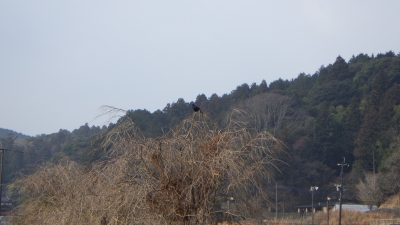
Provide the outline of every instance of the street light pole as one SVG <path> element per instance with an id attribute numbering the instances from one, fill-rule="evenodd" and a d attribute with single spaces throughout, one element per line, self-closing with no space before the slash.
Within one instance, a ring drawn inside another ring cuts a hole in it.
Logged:
<path id="1" fill-rule="evenodd" d="M 339 197 L 340 204 L 339 205 L 339 214 L 338 225 L 341 225 L 341 221 L 342 205 L 342 200 L 343 184 L 343 168 L 345 165 L 349 166 L 349 165 L 345 163 L 345 157 L 343 157 L 343 162 L 336 165 L 341 166 L 341 174 L 340 172 L 341 179 L 341 183 L 339 189 L 340 192 Z"/>
<path id="2" fill-rule="evenodd" d="M 329 225 L 329 202 L 330 198 L 328 195 L 327 200 L 327 225 Z"/>
<path id="3" fill-rule="evenodd" d="M 230 206 L 229 208 L 230 204 L 231 203 L 229 202 L 234 200 L 234 196 L 233 198 L 232 196 L 228 198 L 227 203 L 227 207 L 228 217 L 230 217 Z"/>
<path id="4" fill-rule="evenodd" d="M 311 212 L 312 210 L 311 214 L 312 212 L 312 225 L 314 225 L 314 212 L 313 199 L 314 191 L 318 190 L 318 187 L 314 186 L 313 185 L 310 189 L 310 190 L 312 193 L 312 207 Z"/>

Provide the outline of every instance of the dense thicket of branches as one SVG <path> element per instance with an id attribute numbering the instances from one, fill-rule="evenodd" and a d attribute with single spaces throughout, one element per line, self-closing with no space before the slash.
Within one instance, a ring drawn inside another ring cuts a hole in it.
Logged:
<path id="1" fill-rule="evenodd" d="M 272 178 L 280 161 L 278 157 L 282 147 L 279 141 L 266 132 L 258 132 L 253 129 L 248 129 L 243 121 L 232 118 L 240 118 L 242 112 L 235 110 L 228 120 L 228 125 L 223 130 L 201 114 L 194 114 L 181 122 L 177 127 L 166 134 L 154 139 L 143 136 L 134 121 L 129 117 L 124 117 L 106 136 L 103 143 L 103 149 L 107 151 L 107 159 L 93 165 L 91 169 L 84 169 L 72 161 L 54 165 L 47 165 L 37 172 L 16 182 L 14 186 L 20 195 L 26 199 L 26 204 L 22 207 L 17 224 L 98 224 L 102 221 L 106 224 L 134 224 L 209 223 L 229 214 L 232 218 L 262 218 L 263 206 L 267 200 L 263 188 Z M 228 209 L 225 204 L 230 198 L 234 199 Z"/>

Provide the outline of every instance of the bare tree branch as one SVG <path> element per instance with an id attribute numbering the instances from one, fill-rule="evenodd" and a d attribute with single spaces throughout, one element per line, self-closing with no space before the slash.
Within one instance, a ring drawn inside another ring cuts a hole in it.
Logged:
<path id="1" fill-rule="evenodd" d="M 170 132 L 154 139 L 144 137 L 133 120 L 128 117 L 121 118 L 116 126 L 106 136 L 103 147 L 108 149 L 108 160 L 95 163 L 89 171 L 72 162 L 55 165 L 48 165 L 32 175 L 19 180 L 14 185 L 19 194 L 29 199 L 24 205 L 19 220 L 21 224 L 97 224 L 101 222 L 107 224 L 162 224 L 209 223 L 215 220 L 217 212 L 244 217 L 256 217 L 261 215 L 262 205 L 267 199 L 262 187 L 269 182 L 277 169 L 276 163 L 280 161 L 278 157 L 282 144 L 268 132 L 256 132 L 249 130 L 244 122 L 234 119 L 243 115 L 244 111 L 234 110 L 225 129 L 221 129 L 203 116 L 190 116 Z M 233 199 L 228 210 L 225 206 L 228 198 Z M 112 108 L 108 111 L 113 113 L 120 110 Z"/>

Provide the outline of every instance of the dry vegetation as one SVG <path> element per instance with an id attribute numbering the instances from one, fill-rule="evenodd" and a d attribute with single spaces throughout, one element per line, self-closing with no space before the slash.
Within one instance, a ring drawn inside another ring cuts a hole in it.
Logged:
<path id="1" fill-rule="evenodd" d="M 360 212 L 344 210 L 343 212 L 342 210 L 342 217 L 341 224 L 345 225 L 348 224 L 375 224 L 377 220 L 387 219 L 391 219 L 396 218 L 396 215 L 392 213 L 385 213 L 377 211 L 365 212 Z M 326 224 L 327 220 L 327 214 L 322 212 L 320 212 L 315 214 L 315 223 L 318 224 Z M 338 224 L 338 217 L 339 211 L 331 211 L 330 214 L 329 224 Z"/>
<path id="2" fill-rule="evenodd" d="M 281 146 L 280 142 L 267 133 L 247 129 L 244 123 L 240 122 L 241 111 L 233 111 L 234 116 L 229 116 L 227 128 L 222 129 L 211 123 L 206 116 L 196 113 L 186 119 L 174 130 L 156 139 L 145 138 L 131 118 L 123 117 L 112 131 L 108 133 L 102 149 L 107 152 L 107 158 L 95 164 L 89 169 L 83 168 L 76 163 L 67 161 L 56 165 L 49 164 L 44 166 L 34 174 L 23 178 L 12 184 L 19 196 L 26 200 L 15 220 L 15 224 L 194 224 L 205 224 L 216 223 L 218 219 L 231 218 L 257 218 L 267 200 L 261 186 L 267 183 L 276 169 Z M 234 198 L 228 210 L 226 203 L 230 197 Z"/>
<path id="3" fill-rule="evenodd" d="M 399 211 L 390 211 L 384 212 L 379 210 L 375 211 L 367 212 L 360 212 L 347 210 L 343 210 L 342 213 L 341 225 L 384 225 L 397 224 L 400 222 L 400 218 Z M 267 220 L 265 220 L 263 224 L 276 225 L 302 225 L 300 224 L 308 225 L 312 224 L 312 217 L 310 213 L 303 217 L 298 216 L 291 214 L 290 218 L 284 216 L 276 221 L 274 217 Z M 328 213 L 320 211 L 315 213 L 314 222 L 315 225 L 327 225 L 328 221 L 327 219 Z M 337 225 L 338 221 L 339 211 L 330 210 L 329 215 L 329 225 Z M 240 224 L 256 225 L 254 224 L 261 224 L 257 222 L 250 222 L 246 223 L 246 222 Z"/>

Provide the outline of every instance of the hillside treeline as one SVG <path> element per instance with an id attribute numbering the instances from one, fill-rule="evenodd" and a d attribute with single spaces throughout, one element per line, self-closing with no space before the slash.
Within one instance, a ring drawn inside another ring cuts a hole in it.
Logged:
<path id="1" fill-rule="evenodd" d="M 247 112 L 248 125 L 259 130 L 267 130 L 286 144 L 290 157 L 287 161 L 288 165 L 278 177 L 284 182 L 297 187 L 306 187 L 312 184 L 325 185 L 331 183 L 334 175 L 338 175 L 337 163 L 342 162 L 344 156 L 347 163 L 352 166 L 346 172 L 352 171 L 356 177 L 362 175 L 366 172 L 379 172 L 390 171 L 385 166 L 388 159 L 399 150 L 400 120 L 400 55 L 395 55 L 392 51 L 374 56 L 369 56 L 365 54 L 354 55 L 347 63 L 342 57 L 338 56 L 333 64 L 320 67 L 317 72 L 311 75 L 302 73 L 296 78 L 289 81 L 281 79 L 271 82 L 268 86 L 264 79 L 260 84 L 242 84 L 230 93 L 219 96 L 215 94 L 208 97 L 203 94 L 198 95 L 194 103 L 202 108 L 213 121 L 223 126 L 228 112 L 233 108 L 241 108 Z M 167 105 L 163 110 L 159 110 L 152 113 L 146 110 L 132 110 L 128 113 L 138 124 L 148 137 L 157 137 L 191 113 L 191 103 L 180 99 L 178 101 Z"/>
<path id="2" fill-rule="evenodd" d="M 59 132 L 47 135 L 43 134 L 33 137 L 17 135 L 13 132 L 10 132 L 6 135 L 0 138 L 0 147 L 5 149 L 3 170 L 3 181 L 6 185 L 20 175 L 25 174 L 29 174 L 37 166 L 47 162 L 56 162 L 66 157 L 70 159 L 78 162 L 84 165 L 89 166 L 91 162 L 102 157 L 91 150 L 98 148 L 99 144 L 98 140 L 101 134 L 106 132 L 108 128 L 104 126 L 101 128 L 97 126 L 89 127 L 87 123 L 71 132 L 67 130 L 60 129 Z M 108 127 L 111 128 L 112 124 Z"/>
<path id="3" fill-rule="evenodd" d="M 195 101 L 186 102 L 183 98 L 167 105 L 164 109 L 151 112 L 144 109 L 130 110 L 115 124 L 101 128 L 84 126 L 72 132 L 61 130 L 57 133 L 49 135 L 40 135 L 32 138 L 20 140 L 12 136 L 2 138 L 3 146 L 10 150 L 8 156 L 8 163 L 5 176 L 13 179 L 17 173 L 33 164 L 49 161 L 55 162 L 66 157 L 87 167 L 91 167 L 92 163 L 103 158 L 107 150 L 97 151 L 109 131 L 126 118 L 131 118 L 146 138 L 156 138 L 166 134 L 187 118 L 193 114 L 191 103 L 200 106 L 208 120 L 222 128 L 228 126 L 229 116 L 233 109 L 242 109 L 241 119 L 249 129 L 259 132 L 267 132 L 284 144 L 286 153 L 281 156 L 284 162 L 279 167 L 280 172 L 274 173 L 274 179 L 280 186 L 279 210 L 293 210 L 292 206 L 310 202 L 309 186 L 319 186 L 321 191 L 316 194 L 315 199 L 326 199 L 327 194 L 335 198 L 335 183 L 337 183 L 340 169 L 337 164 L 343 161 L 343 156 L 350 166 L 345 168 L 345 180 L 348 191 L 344 197 L 352 201 L 363 201 L 369 204 L 379 204 L 388 196 L 399 192 L 400 166 L 400 55 L 390 51 L 384 54 L 373 55 L 361 54 L 354 56 L 347 62 L 339 55 L 332 64 L 320 67 L 314 74 L 301 73 L 292 80 L 277 80 L 268 84 L 264 79 L 260 84 L 242 84 L 230 93 L 219 96 L 215 94 L 208 97 L 203 94 L 198 95 Z M 360 199 L 360 184 L 368 185 L 371 174 L 379 184 L 373 191 L 377 197 L 372 200 Z M 272 194 L 276 188 L 265 183 L 265 189 L 270 189 Z M 271 194 L 271 200 L 276 195 Z M 266 207 L 275 207 L 271 204 Z"/>

